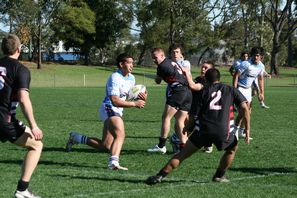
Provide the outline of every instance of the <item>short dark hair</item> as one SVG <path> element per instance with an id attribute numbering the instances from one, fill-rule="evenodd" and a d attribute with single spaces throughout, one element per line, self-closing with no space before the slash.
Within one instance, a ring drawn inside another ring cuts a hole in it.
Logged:
<path id="1" fill-rule="evenodd" d="M 262 57 L 264 54 L 264 48 L 262 47 L 253 47 L 251 50 L 250 55 L 253 56 L 257 54 L 260 54 Z"/>
<path id="2" fill-rule="evenodd" d="M 183 55 L 183 48 L 181 44 L 173 43 L 169 48 L 169 52 L 171 52 L 176 49 L 180 49 L 180 50 Z"/>
<path id="3" fill-rule="evenodd" d="M 206 80 L 209 84 L 213 84 L 215 82 L 220 80 L 220 73 L 218 69 L 214 68 L 211 68 L 207 70 L 205 74 L 205 78 Z"/>
<path id="4" fill-rule="evenodd" d="M 128 58 L 132 58 L 132 59 L 134 58 L 130 55 L 126 53 L 121 53 L 123 54 L 118 55 L 116 59 L 117 64 L 116 62 L 118 68 L 120 68 L 120 64 L 121 62 L 125 62 Z"/>
<path id="5" fill-rule="evenodd" d="M 17 36 L 13 34 L 9 34 L 3 38 L 2 43 L 2 50 L 5 55 L 13 55 L 21 45 L 20 39 Z"/>
<path id="6" fill-rule="evenodd" d="M 242 51 L 241 54 L 240 58 L 241 57 L 243 57 L 243 55 L 248 54 L 249 56 L 249 52 L 247 51 Z"/>

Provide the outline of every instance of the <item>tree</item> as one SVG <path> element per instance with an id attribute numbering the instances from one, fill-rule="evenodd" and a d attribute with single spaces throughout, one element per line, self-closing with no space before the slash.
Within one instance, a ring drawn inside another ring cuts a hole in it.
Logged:
<path id="1" fill-rule="evenodd" d="M 90 63 L 90 53 L 95 54 L 100 53 L 96 58 L 101 58 L 99 62 L 103 63 L 107 61 L 108 52 L 117 48 L 117 43 L 123 35 L 125 30 L 130 25 L 128 25 L 132 20 L 129 15 L 123 7 L 121 1 L 91 0 L 77 0 L 73 1 L 66 1 L 60 10 L 56 13 L 55 18 L 56 23 L 51 26 L 55 32 L 56 42 L 62 40 L 66 49 L 73 48 L 78 49 L 84 58 L 84 64 L 87 65 Z"/>
<path id="2" fill-rule="evenodd" d="M 95 26 L 96 30 L 95 39 L 96 40 L 95 45 L 100 51 L 101 56 L 102 60 L 102 64 L 106 58 L 108 51 L 114 51 L 109 48 L 116 48 L 121 45 L 122 40 L 127 34 L 127 30 L 132 22 L 132 14 L 129 10 L 125 5 L 131 2 L 128 0 L 98 0 L 96 1 L 92 0 L 87 1 L 94 12 L 95 12 L 96 16 Z"/>
<path id="3" fill-rule="evenodd" d="M 72 1 L 67 1 L 63 3 L 59 10 L 56 10 L 54 15 L 55 23 L 52 24 L 51 27 L 53 29 L 54 33 L 52 40 L 56 42 L 56 43 L 61 40 L 64 42 L 64 47 L 67 49 L 73 48 L 74 49 L 79 49 L 80 53 L 84 56 L 84 64 L 87 65 L 89 64 L 89 54 L 91 49 L 95 42 L 95 14 L 86 1 L 82 0 L 76 0 Z"/>
<path id="4" fill-rule="evenodd" d="M 28 0 L 3 0 L 0 4 L 0 11 L 4 16 L 2 21 L 8 25 L 11 33 L 13 32 L 19 36 L 21 40 L 21 42 L 29 47 L 29 54 L 31 51 L 31 43 L 36 43 L 33 50 L 38 52 L 38 61 L 37 68 L 40 69 L 41 67 L 41 55 L 42 47 L 49 33 L 48 26 L 52 21 L 52 14 L 58 6 L 60 1 L 42 0 L 34 0 L 36 1 Z"/>
<path id="5" fill-rule="evenodd" d="M 289 22 L 291 23 L 290 27 L 287 32 L 286 36 L 282 37 L 281 36 L 287 23 L 287 18 L 289 11 L 292 7 L 291 6 L 293 2 L 293 0 L 288 0 L 284 2 L 277 0 L 269 0 L 268 2 L 262 1 L 261 2 L 263 7 L 267 8 L 266 12 L 265 13 L 265 18 L 270 24 L 273 31 L 272 49 L 271 54 L 271 59 L 270 63 L 271 69 L 271 74 L 279 75 L 279 71 L 278 66 L 279 66 L 278 59 L 279 53 L 281 49 L 282 45 L 293 32 L 297 27 L 297 21 L 296 17 L 294 18 L 289 18 L 293 20 Z"/>
<path id="6" fill-rule="evenodd" d="M 206 43 L 211 33 L 211 26 L 207 16 L 209 12 L 206 8 L 210 7 L 209 1 L 201 1 L 197 0 L 191 1 L 165 0 L 162 1 L 156 0 L 150 1 L 133 1 L 132 5 L 127 5 L 130 9 L 137 21 L 136 25 L 139 29 L 139 42 L 140 54 L 138 63 L 142 62 L 146 51 L 153 47 L 160 47 L 167 49 L 173 43 L 178 43 L 184 46 L 186 50 L 186 55 L 188 55 L 199 51 L 202 43 Z"/>

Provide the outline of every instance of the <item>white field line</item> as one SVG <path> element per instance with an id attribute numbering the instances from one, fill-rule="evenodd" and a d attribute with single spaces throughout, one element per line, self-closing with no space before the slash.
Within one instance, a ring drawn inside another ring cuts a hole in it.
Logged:
<path id="1" fill-rule="evenodd" d="M 200 185 L 212 184 L 214 183 L 209 180 L 200 181 L 198 180 L 186 180 L 182 178 L 176 179 L 170 177 L 170 179 L 166 177 L 165 181 L 183 181 L 183 183 L 175 184 L 170 184 L 166 186 L 162 185 L 162 186 L 159 185 L 153 186 L 154 190 L 164 191 L 166 189 L 171 189 L 175 187 L 188 187 Z M 126 194 L 133 193 L 150 191 L 152 190 L 150 186 L 146 187 L 148 188 L 139 189 L 121 190 L 110 191 L 106 192 L 100 192 L 88 193 L 78 194 L 66 196 L 67 197 L 85 197 L 96 196 L 113 195 L 117 195 L 125 193 Z M 295 174 L 296 173 L 289 173 L 273 172 L 275 173 L 259 175 L 242 177 L 236 178 L 234 178 L 230 181 L 237 181 L 254 179 L 261 178 L 277 176 L 282 176 L 286 175 Z M 146 178 L 148 177 L 143 175 L 129 174 L 124 174 L 119 176 L 125 176 L 141 178 Z M 92 171 L 83 171 L 79 170 L 77 171 L 84 172 L 93 172 L 98 174 L 100 172 Z M 264 186 L 265 188 L 265 185 L 261 185 L 262 187 Z M 271 185 L 268 186 L 271 187 Z"/>

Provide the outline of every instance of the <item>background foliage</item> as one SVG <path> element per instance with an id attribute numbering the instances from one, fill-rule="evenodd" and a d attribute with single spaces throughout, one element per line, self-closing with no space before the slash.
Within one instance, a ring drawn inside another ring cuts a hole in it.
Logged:
<path id="1" fill-rule="evenodd" d="M 38 60 L 38 68 L 41 68 L 41 53 L 54 53 L 53 45 L 62 40 L 66 50 L 71 50 L 81 55 L 82 63 L 86 65 L 91 64 L 101 64 L 112 63 L 117 53 L 125 51 L 134 55 L 137 59 L 138 64 L 148 65 L 147 57 L 151 48 L 156 46 L 166 49 L 173 43 L 181 43 L 185 48 L 185 56 L 192 60 L 192 64 L 197 65 L 203 58 L 212 58 L 220 65 L 231 64 L 234 59 L 238 58 L 241 51 L 249 49 L 253 46 L 263 46 L 266 50 L 267 64 L 271 66 L 271 72 L 277 75 L 279 66 L 283 65 L 290 66 L 296 66 L 296 38 L 297 19 L 296 14 L 296 0 L 257 0 L 253 1 L 217 0 L 193 0 L 189 1 L 167 0 L 114 0 L 110 1 L 102 0 L 63 0 L 59 1 L 47 0 L 26 0 L 14 1 L 2 0 L 0 4 L 0 22 L 7 26 L 9 32 L 18 34 L 25 45 L 24 52 L 32 54 L 28 58 Z"/>

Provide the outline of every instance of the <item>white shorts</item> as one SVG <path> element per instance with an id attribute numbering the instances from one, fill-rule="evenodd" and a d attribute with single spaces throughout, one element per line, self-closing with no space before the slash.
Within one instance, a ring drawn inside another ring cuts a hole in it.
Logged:
<path id="1" fill-rule="evenodd" d="M 99 114 L 99 119 L 103 121 L 104 121 L 108 118 L 112 117 L 113 116 L 117 116 L 122 117 L 123 114 L 122 111 L 123 108 L 114 107 L 114 106 L 102 103 L 102 104 L 98 110 Z"/>
<path id="2" fill-rule="evenodd" d="M 251 88 L 244 88 L 239 86 L 238 89 L 244 96 L 247 100 L 250 104 L 252 101 L 252 93 Z"/>

